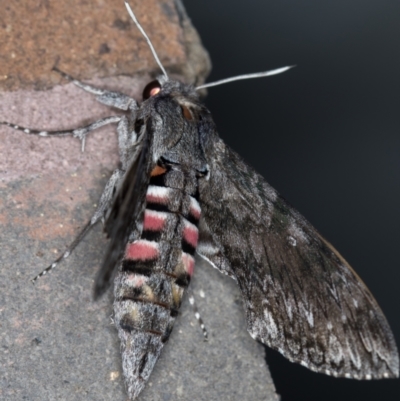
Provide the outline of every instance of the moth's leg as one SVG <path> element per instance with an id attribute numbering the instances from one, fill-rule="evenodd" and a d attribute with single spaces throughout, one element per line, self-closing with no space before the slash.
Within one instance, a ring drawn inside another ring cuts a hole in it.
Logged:
<path id="1" fill-rule="evenodd" d="M 88 133 L 103 126 L 113 123 L 117 123 L 121 120 L 121 116 L 111 116 L 96 121 L 86 126 L 75 129 L 69 130 L 48 131 L 42 130 L 35 130 L 6 122 L 0 122 L 1 125 L 5 125 L 11 128 L 24 132 L 24 133 L 36 135 L 44 137 L 57 136 L 64 136 L 71 135 L 78 138 L 82 143 L 82 151 L 84 151 L 86 136 Z"/>
<path id="2" fill-rule="evenodd" d="M 138 143 L 138 135 L 134 130 L 129 128 L 129 121 L 135 121 L 136 117 L 136 109 L 131 110 L 131 115 L 129 119 L 127 116 L 122 116 L 120 121 L 117 127 L 118 140 L 119 148 L 119 156 L 122 170 L 126 170 L 128 167 L 130 161 L 135 154 L 135 148 Z"/>
<path id="3" fill-rule="evenodd" d="M 40 273 L 31 280 L 33 284 L 39 277 L 44 275 L 54 269 L 62 260 L 67 258 L 73 251 L 76 247 L 83 239 L 86 235 L 94 226 L 99 220 L 102 220 L 104 224 L 104 218 L 107 211 L 110 207 L 113 197 L 115 190 L 123 176 L 124 172 L 120 169 L 116 169 L 107 183 L 100 199 L 99 204 L 94 214 L 82 230 L 71 244 L 64 253 Z"/>
<path id="4" fill-rule="evenodd" d="M 192 306 L 195 316 L 202 330 L 204 338 L 204 342 L 208 340 L 208 333 L 203 321 L 198 310 L 194 297 L 192 293 L 190 293 L 189 298 L 189 302 Z"/>
<path id="5" fill-rule="evenodd" d="M 107 211 L 111 208 L 111 204 L 113 200 L 114 195 L 121 181 L 124 176 L 125 171 L 120 169 L 116 169 L 108 181 L 106 185 L 100 198 L 98 206 L 95 212 L 90 221 L 92 225 L 96 224 L 100 219 L 104 225 L 104 223 Z"/>
<path id="6" fill-rule="evenodd" d="M 87 92 L 97 95 L 96 99 L 101 103 L 113 107 L 123 110 L 128 110 L 132 104 L 137 104 L 134 99 L 122 93 L 105 90 L 91 86 L 91 85 L 83 83 L 75 79 L 69 75 L 60 70 L 53 66 L 53 70 L 57 72 L 65 78 Z"/>
<path id="7" fill-rule="evenodd" d="M 90 220 L 68 248 L 65 252 L 50 265 L 32 279 L 32 283 L 35 283 L 37 279 L 43 276 L 55 268 L 62 260 L 67 258 L 72 252 L 75 248 L 82 240 L 90 230 L 93 226 Z"/>

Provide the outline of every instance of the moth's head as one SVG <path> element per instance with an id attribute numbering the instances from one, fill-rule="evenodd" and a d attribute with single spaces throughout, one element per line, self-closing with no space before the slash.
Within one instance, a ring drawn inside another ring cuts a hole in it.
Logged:
<path id="1" fill-rule="evenodd" d="M 176 98 L 180 98 L 185 97 L 188 101 L 199 102 L 200 98 L 198 93 L 193 85 L 184 84 L 183 82 L 175 80 L 167 79 L 165 76 L 161 75 L 154 80 L 148 83 L 145 87 L 143 91 L 142 96 L 143 102 L 153 97 L 157 96 L 161 97 L 170 96 Z"/>
<path id="2" fill-rule="evenodd" d="M 148 106 L 153 105 L 166 99 L 179 105 L 186 120 L 191 120 L 196 119 L 197 111 L 204 109 L 200 101 L 200 97 L 194 86 L 186 84 L 176 80 L 172 80 L 162 75 L 150 82 L 145 86 L 142 95 L 144 109 Z"/>

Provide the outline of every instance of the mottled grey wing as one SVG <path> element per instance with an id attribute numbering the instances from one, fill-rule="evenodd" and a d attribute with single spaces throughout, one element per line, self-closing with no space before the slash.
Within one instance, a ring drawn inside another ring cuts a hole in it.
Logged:
<path id="1" fill-rule="evenodd" d="M 393 335 L 383 314 L 370 292 L 349 265 L 329 243 L 258 174 L 244 163 L 240 157 L 219 140 L 209 152 L 210 173 L 209 180 L 200 183 L 200 197 L 202 213 L 198 253 L 220 270 L 236 279 L 243 295 L 247 318 L 248 330 L 253 338 L 259 340 L 280 352 L 291 361 L 299 363 L 315 371 L 342 377 L 365 379 L 398 376 L 399 366 L 398 354 Z"/>
<path id="2" fill-rule="evenodd" d="M 112 207 L 105 224 L 104 229 L 110 240 L 102 266 L 99 271 L 95 280 L 94 297 L 96 299 L 103 294 L 108 287 L 111 279 L 125 249 L 128 238 L 134 230 L 141 214 L 144 210 L 146 192 L 149 182 L 152 165 L 150 154 L 150 135 L 146 132 L 141 144 L 140 152 L 137 157 L 133 159 L 125 175 L 122 183 L 114 199 Z"/>

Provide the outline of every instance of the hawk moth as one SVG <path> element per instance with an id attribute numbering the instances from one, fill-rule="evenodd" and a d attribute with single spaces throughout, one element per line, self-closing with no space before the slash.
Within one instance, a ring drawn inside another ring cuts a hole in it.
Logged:
<path id="1" fill-rule="evenodd" d="M 100 295 L 106 288 L 117 267 L 115 283 L 115 321 L 122 342 L 125 374 L 130 395 L 134 399 L 142 388 L 169 334 L 185 289 L 188 285 L 193 268 L 192 256 L 195 251 L 218 269 L 236 280 L 243 294 L 249 330 L 252 336 L 277 349 L 291 360 L 302 363 L 314 370 L 338 376 L 365 378 L 394 376 L 398 374 L 398 357 L 392 334 L 374 299 L 341 256 L 274 190 L 219 139 L 209 111 L 202 105 L 195 88 L 170 80 L 166 74 L 145 88 L 141 105 L 123 95 L 99 90 L 75 81 L 82 88 L 95 93 L 101 102 L 128 111 L 127 117 L 111 117 L 84 129 L 74 131 L 74 135 L 83 140 L 89 131 L 103 124 L 117 122 L 122 167 L 114 173 L 106 187 L 99 208 L 88 225 L 87 230 L 100 219 L 106 219 L 105 229 L 111 240 L 105 261 L 96 283 L 96 294 Z M 53 133 L 40 132 L 44 137 Z"/>

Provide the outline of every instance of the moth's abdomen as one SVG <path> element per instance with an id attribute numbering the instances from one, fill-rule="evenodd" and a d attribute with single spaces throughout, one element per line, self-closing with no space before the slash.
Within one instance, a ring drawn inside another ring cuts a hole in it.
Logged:
<path id="1" fill-rule="evenodd" d="M 146 196 L 146 208 L 144 214 L 141 238 L 127 244 L 123 261 L 115 282 L 114 322 L 118 329 L 122 349 L 123 367 L 129 394 L 134 399 L 145 385 L 165 343 L 168 339 L 180 306 L 183 294 L 189 283 L 194 270 L 194 255 L 198 239 L 198 223 L 200 216 L 200 208 L 195 196 L 197 190 L 196 185 L 180 171 L 166 171 L 158 167 L 153 172 Z"/>

